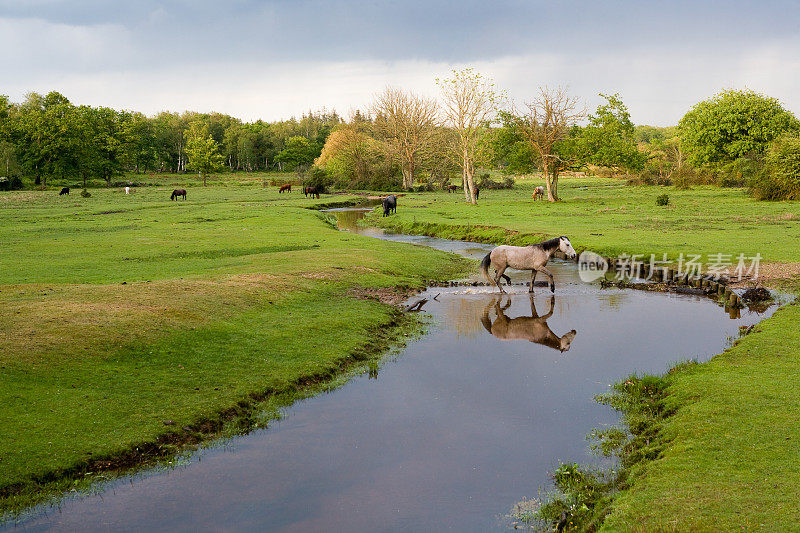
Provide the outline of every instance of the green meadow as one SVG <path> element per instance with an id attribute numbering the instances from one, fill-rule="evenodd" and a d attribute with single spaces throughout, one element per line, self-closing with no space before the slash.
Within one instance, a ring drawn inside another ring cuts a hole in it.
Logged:
<path id="1" fill-rule="evenodd" d="M 359 201 L 357 196 L 325 195 L 317 201 L 256 182 L 188 188 L 188 200 L 170 202 L 171 183 L 136 188 L 127 196 L 119 189 L 92 189 L 90 198 L 58 196 L 56 190 L 0 193 L 0 423 L 11 430 L 0 434 L 0 506 L 11 512 L 80 483 L 86 474 L 151 462 L 230 431 L 245 431 L 268 420 L 257 414 L 330 385 L 359 365 L 368 364 L 415 329 L 414 321 L 384 302 L 395 301 L 432 279 L 450 279 L 476 271 L 471 262 L 425 248 L 376 240 L 335 230 L 329 217 L 311 208 L 324 204 Z M 800 424 L 797 377 L 800 372 L 800 306 L 787 305 L 724 353 L 705 364 L 686 366 L 670 378 L 666 402 L 673 413 L 659 429 L 664 453 L 636 469 L 629 488 L 615 497 L 604 526 L 608 531 L 697 530 L 784 530 L 800 522 L 797 459 Z M 532 202 L 535 178 L 521 179 L 513 190 L 483 190 L 478 206 L 465 204 L 462 193 L 409 193 L 399 198 L 397 214 L 384 219 L 376 209 L 366 222 L 401 232 L 496 243 L 526 244 L 559 235 L 569 235 L 576 250 L 589 249 L 605 254 L 666 254 L 671 261 L 688 254 L 761 255 L 765 284 L 795 292 L 800 284 L 796 244 L 800 235 L 800 202 L 756 202 L 741 189 L 628 186 L 618 180 L 564 176 L 560 185 L 562 203 Z M 656 206 L 656 197 L 665 193 L 671 198 L 667 206 Z"/>
<path id="2" fill-rule="evenodd" d="M 169 202 L 169 190 L 138 188 L 127 196 L 118 189 L 94 189 L 90 198 L 58 196 L 56 191 L 7 193 L 0 196 L 0 232 L 4 241 L 0 262 L 0 405 L 0 500 L 5 510 L 13 510 L 37 500 L 50 489 L 62 490 L 87 472 L 126 466 L 174 451 L 184 442 L 196 442 L 218 434 L 220 424 L 251 416 L 265 399 L 301 393 L 304 388 L 331 380 L 354 363 L 372 360 L 414 326 L 394 308 L 378 301 L 381 296 L 400 298 L 429 279 L 445 279 L 464 274 L 469 262 L 426 248 L 404 246 L 338 231 L 323 214 L 306 208 L 325 200 L 307 200 L 297 193 L 279 196 L 276 188 L 190 188 L 187 201 Z M 347 201 L 347 197 L 330 197 L 326 200 Z"/>

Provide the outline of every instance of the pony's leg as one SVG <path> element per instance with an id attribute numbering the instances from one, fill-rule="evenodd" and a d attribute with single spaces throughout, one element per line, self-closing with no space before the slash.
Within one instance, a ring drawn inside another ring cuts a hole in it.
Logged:
<path id="1" fill-rule="evenodd" d="M 507 285 L 511 286 L 511 281 L 509 276 L 504 274 L 501 277 L 506 280 Z"/>
<path id="2" fill-rule="evenodd" d="M 554 311 L 555 298 L 554 295 L 551 295 L 550 302 L 550 309 L 542 318 L 546 319 L 553 315 Z"/>
<path id="3" fill-rule="evenodd" d="M 537 274 L 537 270 L 536 269 L 532 269 L 532 273 L 530 285 L 529 293 L 533 293 L 534 291 L 534 287 L 535 279 Z"/>
<path id="4" fill-rule="evenodd" d="M 539 267 L 539 270 L 543 272 L 549 276 L 550 280 L 550 286 L 551 292 L 555 292 L 554 279 L 552 274 L 546 267 L 542 266 L 543 267 Z"/>
<path id="5" fill-rule="evenodd" d="M 502 286 L 499 282 L 505 271 L 507 267 L 508 266 L 504 266 L 501 268 L 497 269 L 494 281 L 496 286 L 498 287 L 501 293 L 505 292 Z"/>

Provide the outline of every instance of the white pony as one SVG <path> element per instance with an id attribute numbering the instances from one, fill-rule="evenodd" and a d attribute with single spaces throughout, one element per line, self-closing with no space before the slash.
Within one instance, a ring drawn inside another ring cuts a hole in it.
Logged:
<path id="1" fill-rule="evenodd" d="M 533 199 L 535 202 L 538 198 L 543 200 L 544 198 L 544 193 L 545 191 L 543 186 L 537 186 L 534 190 L 533 195 Z"/>
<path id="2" fill-rule="evenodd" d="M 532 270 L 530 289 L 529 292 L 533 292 L 534 283 L 538 270 L 549 276 L 551 293 L 555 291 L 553 275 L 545 266 L 552 255 L 556 250 L 562 251 L 569 259 L 573 259 L 577 255 L 566 235 L 540 243 L 523 247 L 503 245 L 497 247 L 484 257 L 481 263 L 482 272 L 489 282 L 498 287 L 501 293 L 505 292 L 499 282 L 502 276 L 510 285 L 510 279 L 503 274 L 508 267 L 520 270 Z M 490 265 L 494 266 L 496 270 L 495 278 L 490 278 L 488 270 Z"/>

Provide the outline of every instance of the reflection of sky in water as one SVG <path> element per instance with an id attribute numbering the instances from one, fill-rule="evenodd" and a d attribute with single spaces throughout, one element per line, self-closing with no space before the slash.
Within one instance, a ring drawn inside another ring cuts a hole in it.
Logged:
<path id="1" fill-rule="evenodd" d="M 592 401 L 593 395 L 607 391 L 609 384 L 634 372 L 663 372 L 674 362 L 695 357 L 705 359 L 724 348 L 727 335 L 735 335 L 739 325 L 756 322 L 755 315 L 732 321 L 715 303 L 703 298 L 617 290 L 576 283 L 573 263 L 557 265 L 555 307 L 545 326 L 559 336 L 575 328 L 576 336 L 565 353 L 527 340 L 502 341 L 484 329 L 480 318 L 495 296 L 488 287 L 433 288 L 413 299 L 428 297 L 424 310 L 434 315 L 430 332 L 381 368 L 376 381 L 362 375 L 339 389 L 293 405 L 284 419 L 220 447 L 199 453 L 189 465 L 167 472 L 111 483 L 101 494 L 71 501 L 22 525 L 21 531 L 166 530 L 373 531 L 395 530 L 428 531 L 450 528 L 459 531 L 504 530 L 500 516 L 523 497 L 537 497 L 537 488 L 550 486 L 547 474 L 564 461 L 593 462 L 584 437 L 593 427 L 616 423 L 615 412 Z M 517 286 L 505 313 L 510 318 L 533 316 L 526 288 Z M 550 310 L 548 289 L 537 288 L 534 302 L 539 316 Z M 448 243 L 449 248 L 463 247 L 464 243 Z"/>

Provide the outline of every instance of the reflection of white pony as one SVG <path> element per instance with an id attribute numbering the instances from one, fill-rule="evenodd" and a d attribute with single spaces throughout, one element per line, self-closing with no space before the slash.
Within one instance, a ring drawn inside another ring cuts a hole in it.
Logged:
<path id="1" fill-rule="evenodd" d="M 543 316 L 538 315 L 535 306 L 533 295 L 529 293 L 531 313 L 530 317 L 523 316 L 510 319 L 504 312 L 511 306 L 511 297 L 509 296 L 508 302 L 501 306 L 504 296 L 493 296 L 491 301 L 485 306 L 481 318 L 481 322 L 485 329 L 500 340 L 525 340 L 557 349 L 562 352 L 569 350 L 571 343 L 576 335 L 577 330 L 573 329 L 561 336 L 556 335 L 547 324 L 547 319 L 553 315 L 555 296 L 550 296 L 550 310 Z M 489 317 L 490 311 L 493 306 L 497 316 L 493 322 Z"/>
<path id="2" fill-rule="evenodd" d="M 553 253 L 557 250 L 562 251 L 568 258 L 572 259 L 577 255 L 566 235 L 540 243 L 523 247 L 503 245 L 495 248 L 485 256 L 481 263 L 482 272 L 488 281 L 499 288 L 500 292 L 505 292 L 499 282 L 502 276 L 510 281 L 508 277 L 503 275 L 506 269 L 510 267 L 515 269 L 532 271 L 531 283 L 529 292 L 533 292 L 535 278 L 538 270 L 549 276 L 551 293 L 555 291 L 553 275 L 545 266 Z M 496 270 L 495 278 L 490 278 L 488 270 L 490 265 L 494 266 Z"/>

